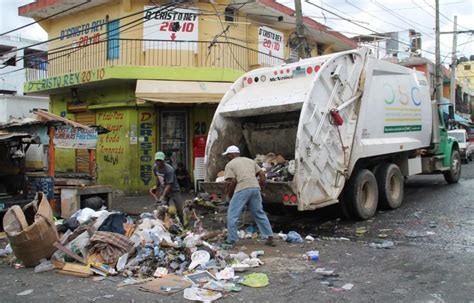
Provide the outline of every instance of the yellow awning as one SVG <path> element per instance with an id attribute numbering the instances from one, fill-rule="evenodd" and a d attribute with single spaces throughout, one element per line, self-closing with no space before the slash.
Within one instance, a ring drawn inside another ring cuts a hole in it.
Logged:
<path id="1" fill-rule="evenodd" d="M 182 103 L 186 104 L 203 103 L 219 103 L 222 98 L 232 83 L 212 82 L 172 81 L 150 80 L 137 80 L 136 97 L 142 99 L 153 102 L 168 103 Z"/>

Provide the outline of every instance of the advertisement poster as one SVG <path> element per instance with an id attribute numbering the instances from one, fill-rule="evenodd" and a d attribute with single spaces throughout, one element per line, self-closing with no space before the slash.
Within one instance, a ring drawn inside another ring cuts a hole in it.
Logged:
<path id="1" fill-rule="evenodd" d="M 55 128 L 54 143 L 55 147 L 59 148 L 74 149 L 96 149 L 97 139 L 97 130 L 93 129 L 88 130 L 80 128 L 76 128 L 71 126 L 59 126 Z"/>

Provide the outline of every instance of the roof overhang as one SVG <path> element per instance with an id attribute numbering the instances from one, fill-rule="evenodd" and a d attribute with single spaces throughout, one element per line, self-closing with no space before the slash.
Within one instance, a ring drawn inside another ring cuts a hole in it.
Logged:
<path id="1" fill-rule="evenodd" d="M 37 0 L 33 2 L 19 7 L 18 10 L 18 15 L 20 16 L 34 18 L 44 18 L 60 12 L 65 10 L 69 10 L 63 14 L 60 14 L 51 18 L 52 19 L 57 18 L 74 13 L 80 11 L 94 7 L 110 2 L 110 0 L 83 0 L 79 1 L 75 0 Z M 77 5 L 77 8 L 71 9 L 71 8 Z M 79 6 L 78 5 L 82 3 L 86 3 Z"/>
<path id="2" fill-rule="evenodd" d="M 214 82 L 175 81 L 147 80 L 138 80 L 136 88 L 136 97 L 140 99 L 152 102 L 167 103 L 193 104 L 200 103 L 219 103 L 222 98 L 232 83 Z"/>
<path id="3" fill-rule="evenodd" d="M 239 11 L 249 15 L 249 19 L 254 15 L 263 23 L 268 24 L 268 26 L 278 26 L 278 28 L 289 30 L 295 30 L 296 18 L 294 10 L 282 4 L 278 3 L 274 0 L 255 0 L 255 2 L 249 3 L 242 7 Z M 310 35 L 311 38 L 321 43 L 332 45 L 335 51 L 342 51 L 357 48 L 357 43 L 339 32 L 331 30 L 330 28 L 308 17 L 304 17 L 303 20 L 306 27 L 306 33 Z"/>

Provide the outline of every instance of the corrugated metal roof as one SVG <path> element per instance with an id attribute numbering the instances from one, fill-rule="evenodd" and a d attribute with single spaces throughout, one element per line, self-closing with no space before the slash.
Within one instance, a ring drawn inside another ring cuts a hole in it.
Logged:
<path id="1" fill-rule="evenodd" d="M 36 118 L 18 118 L 10 119 L 7 124 L 0 125 L 0 128 L 7 129 L 7 128 L 34 125 L 49 125 L 53 124 L 62 125 L 69 125 L 74 127 L 79 128 L 90 130 L 90 127 L 76 122 L 60 116 L 51 113 L 43 110 L 38 110 L 33 113 L 36 114 Z"/>
<path id="2" fill-rule="evenodd" d="M 10 132 L 0 131 L 0 141 L 4 141 L 9 140 L 15 138 L 21 138 L 30 137 L 30 135 L 26 133 L 18 133 Z"/>
<path id="3" fill-rule="evenodd" d="M 41 110 L 37 110 L 35 113 L 38 117 L 40 121 L 51 122 L 60 122 L 64 124 L 79 128 L 87 129 L 91 128 L 87 126 L 68 119 L 51 113 L 46 111 Z"/>

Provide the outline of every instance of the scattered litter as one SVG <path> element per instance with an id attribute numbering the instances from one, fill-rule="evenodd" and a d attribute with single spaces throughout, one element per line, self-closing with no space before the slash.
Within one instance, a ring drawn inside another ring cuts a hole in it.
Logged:
<path id="1" fill-rule="evenodd" d="M 436 228 L 437 227 L 437 223 L 434 221 L 430 221 L 429 223 L 429 227 L 432 228 Z"/>
<path id="2" fill-rule="evenodd" d="M 185 299 L 193 301 L 210 302 L 214 301 L 222 297 L 222 293 L 211 290 L 193 287 L 191 288 L 186 288 L 184 291 L 184 297 Z"/>
<path id="3" fill-rule="evenodd" d="M 129 253 L 126 253 L 120 257 L 119 258 L 117 262 L 116 268 L 118 272 L 122 272 L 124 270 L 128 259 Z"/>
<path id="4" fill-rule="evenodd" d="M 234 268 L 230 267 L 226 267 L 221 271 L 216 274 L 216 279 L 219 280 L 229 280 L 234 278 L 235 277 Z"/>
<path id="5" fill-rule="evenodd" d="M 19 293 L 17 293 L 17 296 L 25 296 L 30 294 L 33 293 L 34 290 L 33 289 L 30 289 L 23 291 Z"/>
<path id="6" fill-rule="evenodd" d="M 185 289 L 192 286 L 192 283 L 179 276 L 171 274 L 159 279 L 154 279 L 140 286 L 140 290 L 153 293 L 166 295 L 170 295 L 176 293 Z"/>
<path id="7" fill-rule="evenodd" d="M 345 290 L 350 290 L 352 289 L 354 285 L 350 283 L 346 283 L 348 284 L 343 285 L 341 288 Z"/>
<path id="8" fill-rule="evenodd" d="M 6 249 L 0 249 L 0 257 L 5 257 L 13 253 L 12 248 L 11 250 L 11 245 L 9 244 L 4 248 Z"/>
<path id="9" fill-rule="evenodd" d="M 430 232 L 430 231 L 422 233 L 417 231 L 408 231 L 405 235 L 406 237 L 411 238 L 425 237 L 428 236 L 435 235 L 435 232 Z"/>
<path id="10" fill-rule="evenodd" d="M 374 242 L 369 243 L 369 247 L 373 248 L 377 248 L 379 249 L 383 248 L 388 249 L 394 247 L 394 242 L 389 240 L 385 240 L 381 242 L 380 241 Z"/>
<path id="11" fill-rule="evenodd" d="M 284 241 L 286 241 L 288 237 L 288 235 L 283 233 L 284 232 L 280 232 L 278 235 L 279 239 L 280 238 Z"/>
<path id="12" fill-rule="evenodd" d="M 153 276 L 157 278 L 161 278 L 167 275 L 168 273 L 168 269 L 163 267 L 158 267 L 155 271 L 153 275 Z"/>
<path id="13" fill-rule="evenodd" d="M 305 237 L 305 240 L 309 242 L 311 242 L 315 241 L 315 238 L 310 235 L 309 235 Z"/>
<path id="14" fill-rule="evenodd" d="M 304 242 L 301 236 L 301 235 L 294 231 L 290 231 L 287 235 L 286 241 L 292 243 L 302 243 Z"/>
<path id="15" fill-rule="evenodd" d="M 421 219 L 421 211 L 416 211 L 418 212 L 414 212 L 413 215 L 415 217 L 418 219 Z"/>
<path id="16" fill-rule="evenodd" d="M 195 285 L 202 285 L 212 280 L 216 280 L 216 277 L 215 277 L 207 271 L 198 271 L 198 272 L 191 274 L 185 276 L 185 278 Z"/>
<path id="17" fill-rule="evenodd" d="M 264 251 L 263 250 L 259 250 L 257 251 L 253 251 L 250 255 L 251 258 L 256 258 L 260 256 L 264 255 Z"/>
<path id="18" fill-rule="evenodd" d="M 356 236 L 361 237 L 365 235 L 367 231 L 366 227 L 359 227 L 357 228 L 356 229 Z"/>
<path id="19" fill-rule="evenodd" d="M 203 265 L 210 261 L 210 253 L 204 250 L 198 250 L 192 254 L 191 259 L 192 261 L 188 269 L 191 270 L 195 268 L 199 265 Z"/>
<path id="20" fill-rule="evenodd" d="M 316 262 L 317 261 L 319 261 L 319 251 L 308 251 L 307 253 L 306 251 L 306 255 L 308 259 L 308 260 Z"/>
<path id="21" fill-rule="evenodd" d="M 322 237 L 323 240 L 334 241 L 341 242 L 346 241 L 350 241 L 350 239 L 345 237 Z"/>
<path id="22" fill-rule="evenodd" d="M 321 268 L 317 268 L 315 271 L 316 273 L 327 276 L 328 275 L 332 275 L 334 272 L 335 271 L 331 269 Z"/>
<path id="23" fill-rule="evenodd" d="M 266 274 L 262 273 L 251 273 L 253 274 L 246 275 L 240 283 L 247 286 L 255 288 L 259 288 L 268 286 L 269 284 L 268 276 Z"/>
<path id="24" fill-rule="evenodd" d="M 91 302 L 95 302 L 100 299 L 111 299 L 115 296 L 111 294 L 110 295 L 106 295 L 95 297 L 89 300 Z"/>
<path id="25" fill-rule="evenodd" d="M 379 234 L 378 237 L 381 238 L 386 238 L 389 236 L 386 234 Z"/>
<path id="26" fill-rule="evenodd" d="M 46 259 L 41 259 L 40 262 L 41 263 L 34 268 L 35 273 L 39 273 L 49 271 L 54 269 L 54 267 L 52 263 Z"/>

